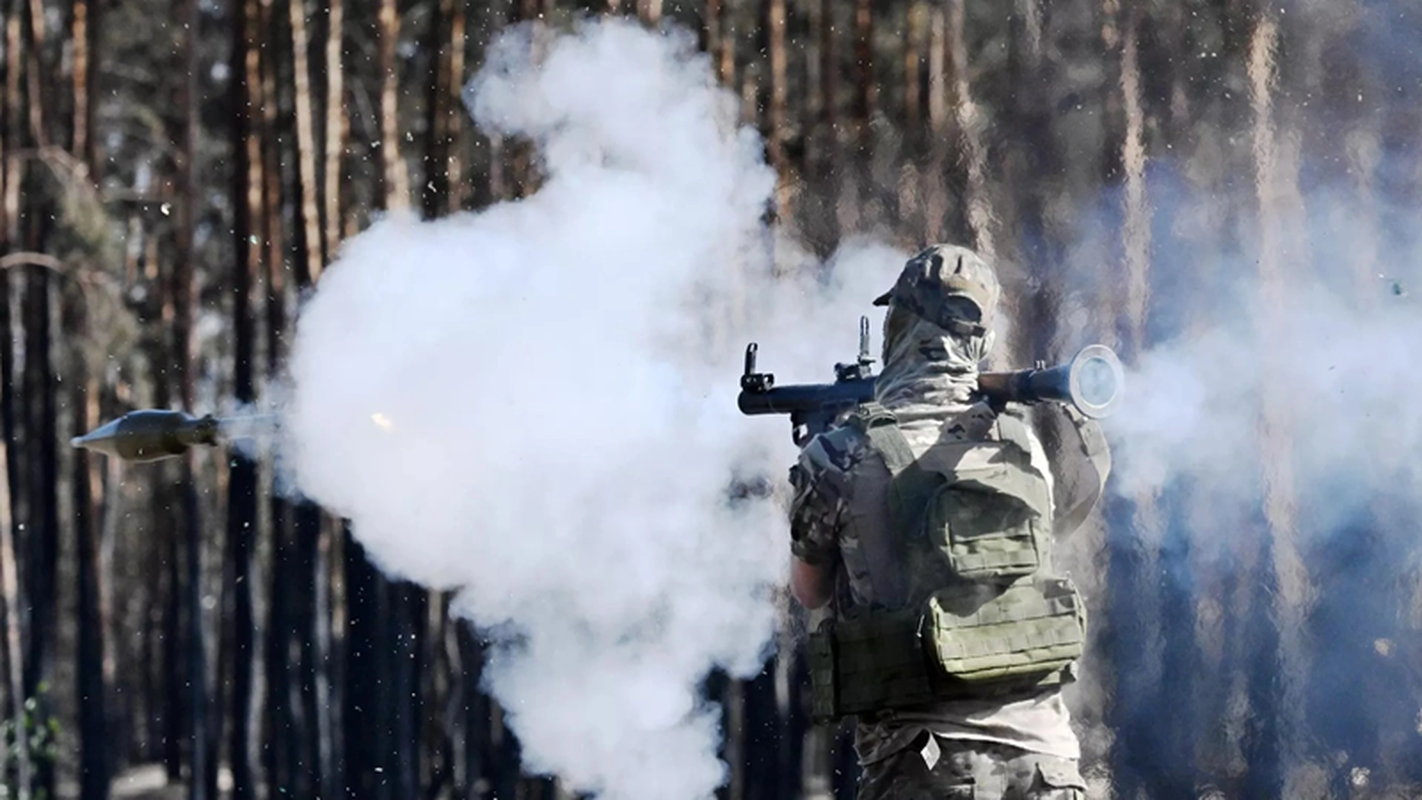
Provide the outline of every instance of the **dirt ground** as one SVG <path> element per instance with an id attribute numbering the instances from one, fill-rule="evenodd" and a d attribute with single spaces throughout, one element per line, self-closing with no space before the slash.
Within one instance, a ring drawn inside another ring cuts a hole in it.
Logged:
<path id="1" fill-rule="evenodd" d="M 132 768 L 115 777 L 111 785 L 110 797 L 114 800 L 184 800 L 187 796 L 186 783 L 169 783 L 162 764 L 147 764 Z M 224 768 L 219 773 L 218 783 L 219 787 L 218 800 L 230 797 L 231 779 L 230 772 Z M 61 785 L 57 787 L 56 796 L 61 800 L 79 797 L 78 784 Z"/>

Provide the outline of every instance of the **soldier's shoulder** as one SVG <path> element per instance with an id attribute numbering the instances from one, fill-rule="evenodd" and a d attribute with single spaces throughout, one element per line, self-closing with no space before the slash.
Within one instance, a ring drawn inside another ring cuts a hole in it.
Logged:
<path id="1" fill-rule="evenodd" d="M 1012 404 L 1001 410 L 996 412 L 995 418 L 998 438 L 1015 444 L 1029 452 L 1034 452 L 1042 449 L 1042 443 L 1033 414 L 1033 410 L 1023 406 Z"/>
<path id="2" fill-rule="evenodd" d="M 811 438 L 802 448 L 801 461 L 807 468 L 817 471 L 829 471 L 848 473 L 862 460 L 868 445 L 867 437 L 856 427 L 851 424 L 830 429 Z"/>

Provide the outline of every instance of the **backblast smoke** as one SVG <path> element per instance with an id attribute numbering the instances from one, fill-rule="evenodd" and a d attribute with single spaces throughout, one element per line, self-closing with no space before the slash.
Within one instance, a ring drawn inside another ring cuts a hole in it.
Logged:
<path id="1" fill-rule="evenodd" d="M 775 183 L 753 131 L 735 125 L 737 98 L 716 86 L 710 64 L 687 36 L 605 19 L 559 37 L 522 26 L 496 41 L 466 97 L 482 130 L 535 143 L 544 183 L 529 197 L 429 223 L 394 213 L 346 243 L 301 314 L 292 354 L 284 452 L 300 492 L 351 520 L 355 534 L 384 571 L 458 594 L 457 609 L 491 641 L 486 687 L 508 711 L 528 768 L 556 773 L 572 788 L 619 799 L 708 797 L 723 779 L 716 711 L 697 695 L 701 679 L 716 666 L 749 677 L 767 655 L 788 557 L 784 516 L 775 501 L 729 502 L 733 477 L 782 477 L 794 454 L 786 419 L 741 417 L 734 403 L 745 341 L 760 341 L 760 366 L 785 382 L 831 380 L 830 364 L 853 359 L 858 317 L 892 280 L 907 253 L 851 242 L 827 265 L 816 264 L 762 220 Z M 1412 352 L 1421 340 L 1416 204 L 1361 213 L 1360 191 L 1287 184 L 1302 158 L 1272 126 L 1267 74 L 1257 81 L 1255 131 L 1231 131 L 1256 144 L 1218 172 L 1229 176 L 1258 161 L 1256 183 L 1192 185 L 1191 156 L 1155 161 L 1134 186 L 1148 289 L 1141 339 L 1121 348 L 1131 371 L 1121 412 L 1106 424 L 1117 453 L 1105 538 L 1077 538 L 1098 584 L 1094 669 L 1106 694 L 1077 699 L 1109 729 L 1105 745 L 1087 735 L 1088 758 L 1109 764 L 1119 796 L 1207 794 L 1207 784 L 1231 784 L 1240 796 L 1338 796 L 1359 769 L 1416 774 L 1418 620 L 1422 618 L 1414 524 L 1422 494 L 1422 382 Z M 1090 327 L 1120 304 L 1119 255 L 1077 248 Z M 1072 216 L 1057 227 L 1083 239 L 1120 240 L 1115 212 L 1092 231 L 1093 210 L 1063 203 Z M 1207 128 L 1196 159 L 1217 166 Z M 1098 338 L 1078 329 L 1068 349 Z"/>
<path id="2" fill-rule="evenodd" d="M 1114 796 L 1344 796 L 1369 786 L 1416 786 L 1422 718 L 1416 659 L 1422 595 L 1415 521 L 1422 510 L 1422 379 L 1414 352 L 1422 338 L 1422 310 L 1404 288 L 1417 280 L 1418 213 L 1335 183 L 1293 185 L 1294 197 L 1245 185 L 1242 192 L 1212 192 L 1188 185 L 1174 170 L 1185 166 L 1161 162 L 1146 189 L 1159 224 L 1149 264 L 1152 287 L 1143 347 L 1132 355 L 1121 411 L 1105 423 L 1116 456 L 1104 548 L 1084 555 L 1101 571 L 1097 623 L 1102 691 L 1082 698 L 1079 705 L 1101 715 L 1107 731 L 1093 754 L 1110 767 Z M 1082 291 L 1119 291 L 1091 264 Z M 1199 226 L 1191 222 L 1225 209 L 1238 216 L 1232 225 Z"/>
<path id="3" fill-rule="evenodd" d="M 811 266 L 762 222 L 775 182 L 754 132 L 735 126 L 736 97 L 716 87 L 710 64 L 686 34 L 648 32 L 629 22 L 608 19 L 555 38 L 535 27 L 515 28 L 495 43 L 465 96 L 475 120 L 485 132 L 526 138 L 537 146 L 543 183 L 532 197 L 430 222 L 392 213 L 346 243 L 301 314 L 291 357 L 284 454 L 300 492 L 350 520 L 355 535 L 386 573 L 458 593 L 455 606 L 491 643 L 485 686 L 506 708 L 529 769 L 556 773 L 572 788 L 622 800 L 708 797 L 723 779 L 718 711 L 698 697 L 699 684 L 713 667 L 750 677 L 762 666 L 775 626 L 774 590 L 784 582 L 789 550 L 782 510 L 772 499 L 730 503 L 734 476 L 782 476 L 794 454 L 785 420 L 749 421 L 736 411 L 735 397 L 746 335 L 762 341 L 765 365 L 792 378 L 827 380 L 833 361 L 854 358 L 858 313 L 890 282 L 906 255 L 868 244 L 843 251 L 833 276 L 771 281 L 772 264 Z"/>

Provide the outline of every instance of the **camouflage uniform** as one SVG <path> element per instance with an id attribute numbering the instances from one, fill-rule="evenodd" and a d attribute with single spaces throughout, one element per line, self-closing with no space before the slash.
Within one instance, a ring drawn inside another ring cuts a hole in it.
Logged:
<path id="1" fill-rule="evenodd" d="M 859 798 L 1072 798 L 1084 796 L 1085 787 L 1077 768 L 1080 751 L 1058 683 L 990 697 L 940 699 L 917 706 L 859 714 L 855 744 L 862 770 Z M 915 459 L 940 441 L 990 442 L 1001 437 L 1005 418 L 977 395 L 977 368 L 993 344 L 991 325 L 999 288 L 991 270 L 973 251 L 962 248 L 936 244 L 909 261 L 896 287 L 875 303 L 890 306 L 885 320 L 883 369 L 876 382 L 876 403 L 892 412 Z M 812 438 L 790 471 L 792 552 L 807 564 L 833 566 L 835 590 L 830 608 L 837 619 L 856 609 L 902 607 L 922 595 L 926 582 L 953 578 L 903 565 L 904 551 L 854 534 L 864 515 L 888 508 L 889 472 L 861 429 L 848 424 Z M 1028 431 L 1031 467 L 1048 486 L 1056 534 L 1079 525 L 1099 497 L 1108 462 L 1099 430 L 1073 410 L 1059 407 L 1069 419 L 1063 453 L 1077 457 L 1049 465 L 1039 441 Z M 1053 482 L 1053 468 L 1068 480 Z"/>
<path id="2" fill-rule="evenodd" d="M 934 739 L 926 731 L 914 741 L 924 745 L 899 751 L 865 773 L 858 794 L 859 800 L 934 800 L 996 798 L 1009 798 L 1013 800 L 1081 800 L 1085 792 L 1075 761 L 992 743 Z"/>

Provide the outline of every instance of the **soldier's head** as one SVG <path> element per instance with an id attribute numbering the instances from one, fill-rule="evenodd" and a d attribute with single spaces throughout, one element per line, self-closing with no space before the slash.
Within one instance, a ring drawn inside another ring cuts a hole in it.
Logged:
<path id="1" fill-rule="evenodd" d="M 884 364 L 902 357 L 907 346 L 919 351 L 941 345 L 952 352 L 943 354 L 946 359 L 977 363 L 987 356 L 994 339 L 992 328 L 1000 294 L 1000 288 L 994 269 L 972 249 L 952 244 L 933 244 L 907 261 L 894 286 L 874 301 L 874 306 L 888 306 L 884 327 Z"/>

